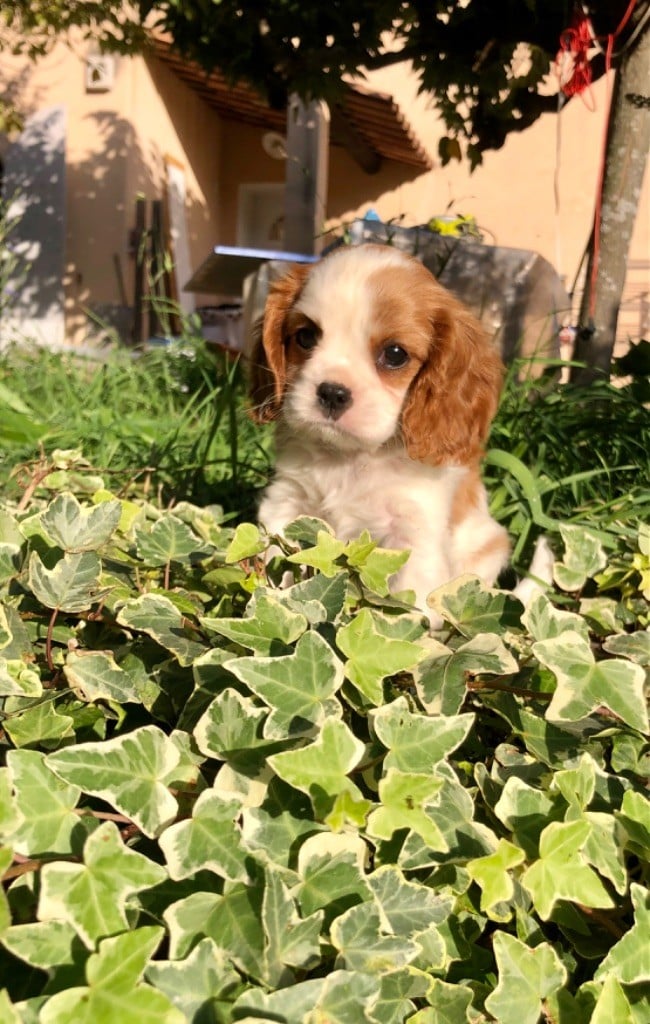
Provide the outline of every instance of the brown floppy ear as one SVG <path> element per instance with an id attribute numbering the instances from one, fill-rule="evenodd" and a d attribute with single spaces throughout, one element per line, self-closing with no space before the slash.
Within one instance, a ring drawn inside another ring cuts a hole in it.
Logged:
<path id="1" fill-rule="evenodd" d="M 477 319 L 447 292 L 438 302 L 432 316 L 432 338 L 428 357 L 411 385 L 402 416 L 402 435 L 410 458 L 433 465 L 455 463 L 466 464 L 477 460 L 481 455 L 498 402 L 504 370 L 500 357 Z"/>
<path id="2" fill-rule="evenodd" d="M 264 314 L 253 327 L 253 346 L 250 368 L 250 394 L 253 404 L 251 414 L 256 422 L 263 423 L 274 420 L 281 408 L 286 382 L 285 325 L 287 314 L 297 299 L 310 269 L 310 265 L 296 264 L 283 277 L 272 283 L 266 303 Z"/>

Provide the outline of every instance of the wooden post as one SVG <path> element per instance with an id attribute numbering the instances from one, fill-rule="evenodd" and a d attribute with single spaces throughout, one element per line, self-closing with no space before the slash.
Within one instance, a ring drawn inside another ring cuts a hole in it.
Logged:
<path id="1" fill-rule="evenodd" d="M 330 118 L 328 109 L 323 102 L 304 103 L 297 95 L 291 95 L 287 112 L 287 157 L 286 162 L 284 247 L 285 251 L 307 254 L 316 254 L 321 250 L 326 210 L 328 179 L 329 129 Z"/>
<path id="2" fill-rule="evenodd" d="M 132 247 L 134 255 L 134 303 L 133 308 L 132 343 L 137 346 L 143 342 L 143 310 L 144 280 L 146 257 L 144 242 L 146 227 L 146 202 L 143 196 L 137 196 L 135 207 L 135 226 L 132 239 Z"/>

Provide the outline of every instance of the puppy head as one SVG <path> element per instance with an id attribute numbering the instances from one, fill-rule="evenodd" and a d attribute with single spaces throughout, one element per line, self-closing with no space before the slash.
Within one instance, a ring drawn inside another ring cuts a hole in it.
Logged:
<path id="1" fill-rule="evenodd" d="M 502 373 L 501 362 L 477 321 L 448 293 L 418 261 L 390 247 L 369 245 L 337 250 L 315 266 L 297 267 L 271 288 L 259 336 L 253 373 L 253 397 L 259 422 L 281 417 L 291 428 L 341 450 L 373 450 L 400 437 L 410 457 L 430 464 L 465 463 L 478 458 L 496 408 Z"/>

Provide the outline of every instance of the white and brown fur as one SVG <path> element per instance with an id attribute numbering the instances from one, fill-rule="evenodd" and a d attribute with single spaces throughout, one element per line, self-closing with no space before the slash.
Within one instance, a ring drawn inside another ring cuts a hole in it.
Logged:
<path id="1" fill-rule="evenodd" d="M 502 361 L 476 319 L 418 261 L 389 246 L 368 245 L 336 250 L 317 264 L 295 267 L 271 287 L 253 356 L 252 393 L 255 417 L 261 422 L 277 420 L 277 471 L 260 504 L 259 519 L 271 534 L 281 533 L 288 523 L 302 514 L 326 519 L 339 539 L 352 539 L 365 529 L 384 547 L 410 549 L 410 558 L 391 582 L 393 591 L 413 590 L 418 608 L 425 609 L 429 592 L 462 573 L 474 573 L 491 585 L 509 557 L 507 532 L 489 515 L 486 493 L 480 477 L 479 462 L 499 397 L 503 372 Z M 385 366 L 387 346 L 397 345 L 406 355 L 403 366 Z M 333 406 L 322 400 L 322 385 L 332 385 L 343 399 Z"/>

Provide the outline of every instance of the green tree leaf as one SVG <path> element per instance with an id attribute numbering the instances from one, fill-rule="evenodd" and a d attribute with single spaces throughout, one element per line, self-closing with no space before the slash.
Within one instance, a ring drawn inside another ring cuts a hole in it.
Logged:
<path id="1" fill-rule="evenodd" d="M 300 749 L 284 751 L 268 758 L 269 765 L 279 776 L 295 788 L 307 794 L 312 801 L 317 817 L 324 817 L 331 808 L 335 798 L 342 792 L 351 793 L 357 800 L 363 796 L 348 776 L 364 756 L 365 746 L 353 734 L 345 723 L 337 719 L 330 719 L 324 723 L 321 733 L 314 742 Z"/>
<path id="2" fill-rule="evenodd" d="M 587 863 L 582 851 L 591 831 L 591 825 L 584 819 L 566 823 L 553 822 L 544 829 L 540 838 L 540 858 L 524 872 L 521 880 L 523 885 L 530 894 L 536 909 L 544 921 L 549 919 L 558 900 L 565 900 L 596 908 L 611 908 L 614 904 L 598 875 Z"/>
<path id="3" fill-rule="evenodd" d="M 177 746 L 156 726 L 146 726 L 108 741 L 81 744 L 60 750 L 48 756 L 46 763 L 59 778 L 105 800 L 138 825 L 146 835 L 153 837 L 174 820 L 178 809 L 177 803 L 164 782 L 166 776 L 178 765 L 180 757 Z"/>
<path id="4" fill-rule="evenodd" d="M 126 904 L 132 894 L 161 883 L 167 877 L 164 868 L 125 846 L 114 823 L 107 821 L 100 825 L 87 839 L 84 848 L 84 861 L 82 865 L 60 861 L 44 865 L 42 872 L 38 916 L 41 921 L 57 920 L 71 924 L 88 947 L 93 950 L 98 939 L 118 933 L 127 927 Z"/>
<path id="5" fill-rule="evenodd" d="M 550 721 L 566 722 L 579 721 L 604 706 L 634 728 L 647 733 L 650 729 L 644 692 L 645 674 L 641 666 L 617 658 L 597 662 L 590 646 L 579 634 L 569 631 L 554 639 L 533 644 L 533 653 L 556 677 L 557 687 L 546 715 Z"/>
<path id="6" fill-rule="evenodd" d="M 341 718 L 342 708 L 335 695 L 344 680 L 343 666 L 328 644 L 318 633 L 311 631 L 301 636 L 292 654 L 272 657 L 246 657 L 227 661 L 224 666 L 272 709 L 264 727 L 264 734 L 267 739 L 283 739 L 289 736 L 309 732 L 328 719 Z"/>
<path id="7" fill-rule="evenodd" d="M 229 800 L 220 794 L 206 789 L 199 797 L 194 806 L 191 819 L 175 823 L 166 829 L 159 838 L 159 844 L 165 856 L 170 876 L 176 880 L 188 877 L 198 871 L 207 869 L 232 881 L 248 881 L 246 858 L 250 856 L 243 843 L 240 830 L 235 822 L 241 811 L 241 806 L 238 800 Z"/>
<path id="8" fill-rule="evenodd" d="M 339 629 L 337 635 L 337 645 L 348 659 L 345 666 L 345 673 L 363 695 L 376 707 L 383 702 L 382 681 L 388 676 L 411 669 L 425 656 L 425 648 L 416 644 L 387 636 L 380 615 L 364 607 L 349 624 Z"/>
<path id="9" fill-rule="evenodd" d="M 57 993 L 48 1000 L 40 1014 L 41 1024 L 114 1024 L 119 1020 L 121 1024 L 187 1024 L 184 1015 L 174 1007 L 166 995 L 140 982 L 149 958 L 162 938 L 163 930 L 158 927 L 146 927 L 107 939 L 100 944 L 98 952 L 90 956 L 87 963 L 87 987 L 71 988 Z"/>
<path id="10" fill-rule="evenodd" d="M 36 551 L 32 551 L 29 563 L 29 586 L 38 600 L 48 608 L 71 613 L 88 610 L 100 596 L 99 579 L 101 568 L 100 560 L 94 552 L 66 553 L 56 564 L 53 569 L 46 568 Z"/>
<path id="11" fill-rule="evenodd" d="M 97 505 L 85 508 L 81 506 L 76 497 L 70 493 L 61 493 L 55 498 L 41 515 L 41 525 L 53 543 L 68 552 L 96 551 L 108 541 L 119 525 L 121 514 L 121 502 L 116 499 L 102 502 Z"/>
<path id="12" fill-rule="evenodd" d="M 493 946 L 498 968 L 499 978 L 497 986 L 485 1001 L 486 1009 L 502 1024 L 538 1024 L 546 1000 L 563 986 L 567 979 L 567 972 L 553 948 L 547 943 L 542 943 L 532 949 L 515 937 L 505 932 L 497 932 L 493 939 Z"/>

